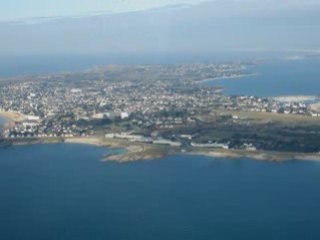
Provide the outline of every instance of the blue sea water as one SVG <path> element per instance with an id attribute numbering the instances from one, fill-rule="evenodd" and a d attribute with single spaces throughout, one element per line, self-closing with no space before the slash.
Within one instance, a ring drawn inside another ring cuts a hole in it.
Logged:
<path id="1" fill-rule="evenodd" d="M 266 97 L 275 96 L 298 95 L 320 95 L 320 58 L 306 58 L 308 59 L 294 60 L 278 60 L 268 61 L 249 68 L 248 71 L 253 75 L 240 78 L 230 79 L 215 80 L 205 83 L 206 85 L 223 87 L 225 93 L 235 95 L 250 95 Z"/>
<path id="2" fill-rule="evenodd" d="M 295 161 L 284 163 L 276 163 L 247 160 L 226 160 L 195 156 L 178 155 L 159 160 L 138 162 L 125 164 L 100 162 L 101 157 L 111 150 L 91 146 L 77 145 L 57 144 L 13 147 L 0 150 L 0 240 L 40 239 L 53 240 L 60 239 L 76 240 L 99 239 L 155 240 L 172 239 L 193 239 L 197 240 L 208 239 L 226 240 L 230 239 L 291 239 L 320 239 L 319 223 L 320 219 L 320 164 L 316 162 Z"/>
<path id="3" fill-rule="evenodd" d="M 4 118 L 0 117 L 0 128 L 2 123 L 3 124 L 7 122 L 8 121 Z"/>

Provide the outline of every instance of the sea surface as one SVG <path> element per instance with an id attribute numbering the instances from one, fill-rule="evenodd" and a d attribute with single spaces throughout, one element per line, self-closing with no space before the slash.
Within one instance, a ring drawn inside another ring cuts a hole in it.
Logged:
<path id="1" fill-rule="evenodd" d="M 0 239 L 7 240 L 43 239 L 50 240 L 62 239 L 75 240 L 116 239 L 137 240 L 189 239 L 200 240 L 215 239 L 219 240 L 250 239 L 259 240 L 282 239 L 298 240 L 305 239 L 320 239 L 319 223 L 320 219 L 320 162 L 297 161 L 278 163 L 248 160 L 226 160 L 195 156 L 177 155 L 158 160 L 137 162 L 125 164 L 100 162 L 102 156 L 111 150 L 92 146 L 63 144 L 11 147 L 0 150 Z"/>
<path id="2" fill-rule="evenodd" d="M 218 86 L 223 87 L 225 93 L 233 95 L 250 95 L 266 97 L 294 95 L 320 95 L 320 58 L 306 58 L 308 59 L 292 60 L 271 60 L 260 63 L 253 67 L 249 67 L 248 71 L 253 75 L 238 78 L 207 81 L 204 85 L 213 86 Z"/>

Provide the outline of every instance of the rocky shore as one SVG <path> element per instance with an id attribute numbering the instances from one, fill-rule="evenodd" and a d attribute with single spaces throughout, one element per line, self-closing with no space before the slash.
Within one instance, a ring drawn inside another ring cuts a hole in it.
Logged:
<path id="1" fill-rule="evenodd" d="M 37 138 L 29 139 L 4 139 L 0 140 L 0 146 L 5 147 L 10 146 L 40 144 L 50 144 L 59 143 L 92 145 L 102 147 L 106 147 L 114 149 L 120 149 L 124 150 L 104 157 L 102 161 L 129 162 L 144 160 L 150 160 L 157 159 L 176 154 L 184 154 L 206 156 L 214 158 L 237 159 L 250 159 L 262 161 L 275 161 L 279 162 L 295 160 L 299 160 L 320 161 L 320 153 L 304 153 L 282 152 L 259 151 L 224 149 L 206 148 L 199 148 L 193 147 L 189 149 L 184 149 L 182 150 L 178 147 L 173 147 L 162 145 L 151 144 L 130 142 L 131 141 L 116 139 L 106 139 L 102 137 L 77 137 L 73 138 L 51 138 L 35 139 Z"/>

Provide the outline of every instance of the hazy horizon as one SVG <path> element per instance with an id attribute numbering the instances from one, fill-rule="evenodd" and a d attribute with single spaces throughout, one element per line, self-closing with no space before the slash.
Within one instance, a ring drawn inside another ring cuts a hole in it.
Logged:
<path id="1" fill-rule="evenodd" d="M 245 52 L 306 51 L 318 51 L 320 47 L 318 40 L 320 36 L 319 28 L 320 20 L 320 3 L 312 0 L 302 2 L 285 0 L 280 2 L 273 0 L 265 1 L 247 0 L 241 1 L 237 0 L 219 1 L 175 1 L 176 5 L 158 4 L 149 8 L 136 6 L 123 12 L 110 13 L 102 12 L 73 16 L 54 17 L 47 15 L 22 19 L 14 19 L 0 22 L 0 52 L 1 56 L 46 55 L 95 55 L 99 54 L 122 55 L 148 55 L 156 53 L 166 55 L 183 54 L 198 55 L 224 51 Z"/>

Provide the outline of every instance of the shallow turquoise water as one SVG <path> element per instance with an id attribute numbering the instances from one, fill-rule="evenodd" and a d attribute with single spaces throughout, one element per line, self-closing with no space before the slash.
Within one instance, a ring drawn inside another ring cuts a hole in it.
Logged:
<path id="1" fill-rule="evenodd" d="M 128 164 L 106 163 L 99 161 L 109 150 L 90 146 L 57 144 L 15 147 L 0 150 L 0 231 L 1 239 L 109 239 L 264 239 L 320 239 L 320 232 L 318 227 L 320 220 L 320 164 L 316 162 L 304 162 L 272 163 L 249 160 L 222 160 L 196 156 L 172 156 L 161 160 L 137 162 Z"/>
<path id="2" fill-rule="evenodd" d="M 204 84 L 212 86 L 220 86 L 224 88 L 224 92 L 228 94 L 241 95 L 250 95 L 267 97 L 272 96 L 295 95 L 320 95 L 320 58 L 310 58 L 312 59 L 307 59 L 292 61 L 271 61 L 263 63 L 249 69 L 249 71 L 255 75 L 233 79 L 215 80 Z"/>

